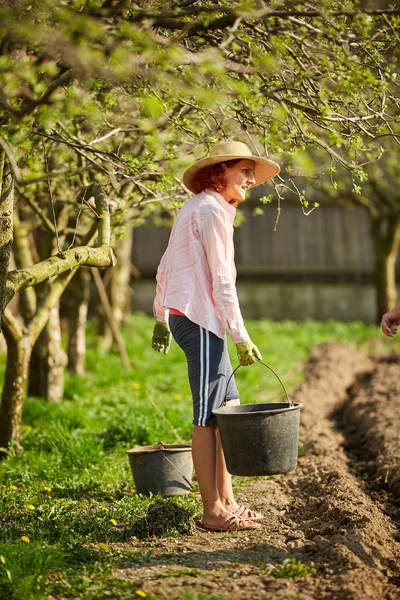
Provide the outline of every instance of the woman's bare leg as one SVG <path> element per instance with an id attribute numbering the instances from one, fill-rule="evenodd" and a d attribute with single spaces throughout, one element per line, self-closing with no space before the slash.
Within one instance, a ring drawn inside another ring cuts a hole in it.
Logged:
<path id="1" fill-rule="evenodd" d="M 235 501 L 232 486 L 232 478 L 227 469 L 219 431 L 217 428 L 216 438 L 217 436 L 217 453 L 216 457 L 217 473 L 217 485 L 220 499 L 222 503 L 230 512 L 234 512 L 239 506 Z M 230 406 L 241 404 L 239 399 L 235 399 L 226 403 Z"/>
<path id="2" fill-rule="evenodd" d="M 233 513 L 239 509 L 239 504 L 235 501 L 232 485 L 232 477 L 227 469 L 219 431 L 217 428 L 217 455 L 216 459 L 217 463 L 217 485 L 220 499 L 223 505 L 229 512 Z M 258 519 L 262 517 L 262 514 L 246 509 L 242 516 L 244 518 L 258 515 Z M 229 405 L 240 405 L 240 400 L 236 399 L 226 403 Z"/>
<path id="3" fill-rule="evenodd" d="M 221 501 L 219 494 L 217 480 L 217 446 L 216 427 L 212 426 L 203 427 L 201 426 L 194 426 L 192 442 L 192 453 L 194 466 L 203 504 L 203 523 L 211 526 L 221 524 L 230 514 Z"/>

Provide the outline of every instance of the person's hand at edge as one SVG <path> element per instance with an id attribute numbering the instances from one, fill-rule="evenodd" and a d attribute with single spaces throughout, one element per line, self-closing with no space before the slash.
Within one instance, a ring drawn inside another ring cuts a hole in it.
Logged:
<path id="1" fill-rule="evenodd" d="M 262 361 L 262 357 L 260 352 L 255 344 L 251 341 L 238 343 L 237 342 L 236 346 L 238 358 L 241 366 L 247 366 L 252 364 L 258 360 Z"/>
<path id="2" fill-rule="evenodd" d="M 156 351 L 164 354 L 165 355 L 167 354 L 171 346 L 172 336 L 171 332 L 167 323 L 163 322 L 156 321 L 153 331 L 152 342 L 152 348 Z"/>
<path id="3" fill-rule="evenodd" d="M 398 329 L 398 325 L 400 325 L 400 302 L 398 302 L 396 306 L 391 310 L 386 313 L 382 316 L 381 325 L 382 332 L 388 337 L 392 337 L 396 334 Z"/>

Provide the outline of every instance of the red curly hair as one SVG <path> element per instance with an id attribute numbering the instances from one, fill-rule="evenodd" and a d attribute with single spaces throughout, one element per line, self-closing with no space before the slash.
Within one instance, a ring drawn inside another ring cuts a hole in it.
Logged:
<path id="1" fill-rule="evenodd" d="M 192 187 L 195 194 L 197 194 L 208 188 L 211 188 L 218 192 L 220 192 L 225 189 L 227 183 L 225 174 L 226 168 L 231 168 L 243 159 L 239 158 L 219 163 L 200 169 L 192 183 Z"/>

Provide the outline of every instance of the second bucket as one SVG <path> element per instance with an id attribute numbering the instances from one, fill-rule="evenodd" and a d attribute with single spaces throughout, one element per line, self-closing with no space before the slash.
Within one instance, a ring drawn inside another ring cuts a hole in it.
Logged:
<path id="1" fill-rule="evenodd" d="M 261 361 L 257 361 L 271 370 L 281 383 L 288 402 L 264 404 L 250 404 L 231 406 L 223 406 L 212 411 L 216 417 L 228 471 L 233 475 L 252 476 L 272 475 L 289 472 L 296 467 L 298 454 L 298 441 L 301 404 L 291 402 L 282 381 L 272 368 Z"/>
<path id="2" fill-rule="evenodd" d="M 161 442 L 155 445 L 138 447 L 127 450 L 131 469 L 136 488 L 137 493 L 148 495 L 151 494 L 160 494 L 166 496 L 182 495 L 188 493 L 192 488 L 192 473 L 193 465 L 190 445 L 178 444 L 164 444 Z"/>

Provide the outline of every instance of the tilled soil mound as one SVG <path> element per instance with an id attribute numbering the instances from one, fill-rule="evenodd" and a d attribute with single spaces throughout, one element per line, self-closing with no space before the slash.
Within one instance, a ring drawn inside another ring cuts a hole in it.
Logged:
<path id="1" fill-rule="evenodd" d="M 376 473 L 375 483 L 382 487 L 387 488 L 398 496 L 400 491 L 400 357 L 395 357 L 377 360 L 374 369 L 367 373 L 356 382 L 349 391 L 350 402 L 344 406 L 339 417 L 342 428 L 346 435 L 348 449 L 353 451 L 371 474 Z"/>
<path id="2" fill-rule="evenodd" d="M 136 583 L 147 593 L 161 599 L 178 599 L 188 590 L 214 598 L 288 600 L 396 600 L 400 598 L 400 578 L 399 574 L 400 546 L 396 524 L 397 511 L 389 504 L 393 498 L 387 496 L 384 503 L 379 492 L 366 481 L 365 472 L 361 474 L 353 451 L 357 446 L 356 438 L 367 448 L 371 477 L 395 487 L 399 484 L 395 472 L 399 465 L 398 448 L 393 450 L 400 409 L 398 363 L 381 361 L 375 367 L 375 361 L 346 345 L 335 343 L 318 346 L 306 366 L 306 379 L 292 399 L 303 404 L 300 435 L 304 448 L 295 471 L 289 474 L 247 481 L 239 488 L 238 499 L 257 510 L 262 510 L 266 516 L 261 530 L 227 534 L 198 532 L 194 535 L 146 541 L 133 539 L 120 550 L 130 549 L 144 556 L 143 560 L 131 561 L 125 557 L 113 575 Z M 283 560 L 293 560 L 292 568 L 282 569 Z M 385 388 L 385 368 L 390 372 L 390 381 Z"/>

